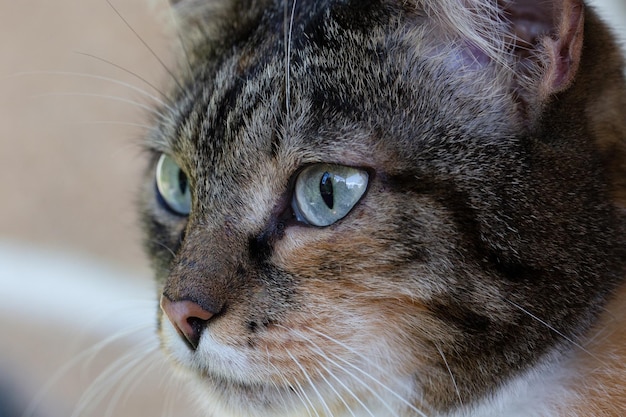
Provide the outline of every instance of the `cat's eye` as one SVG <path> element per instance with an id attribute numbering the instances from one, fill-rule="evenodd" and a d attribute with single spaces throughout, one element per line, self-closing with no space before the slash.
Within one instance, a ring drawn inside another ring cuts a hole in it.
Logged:
<path id="1" fill-rule="evenodd" d="M 187 176 L 177 163 L 168 155 L 162 154 L 157 164 L 156 171 L 156 184 L 158 193 L 168 208 L 175 213 L 181 215 L 189 215 L 191 208 L 191 194 Z"/>
<path id="2" fill-rule="evenodd" d="M 298 221 L 320 227 L 331 225 L 346 216 L 363 196 L 367 188 L 368 180 L 368 173 L 364 170 L 346 166 L 326 164 L 317 164 L 305 168 L 298 176 L 296 180 L 294 194 L 292 202 L 292 208 Z"/>

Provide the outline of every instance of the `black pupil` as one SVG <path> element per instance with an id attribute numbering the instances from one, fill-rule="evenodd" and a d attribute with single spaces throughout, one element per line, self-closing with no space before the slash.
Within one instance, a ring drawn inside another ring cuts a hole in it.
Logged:
<path id="1" fill-rule="evenodd" d="M 322 176 L 320 183 L 320 193 L 323 200 L 328 207 L 328 208 L 332 210 L 334 206 L 333 188 L 332 184 L 331 175 L 326 171 Z"/>
<path id="2" fill-rule="evenodd" d="M 179 169 L 178 176 L 178 180 L 179 190 L 183 196 L 186 192 L 187 188 L 187 178 L 185 174 L 182 169 Z"/>

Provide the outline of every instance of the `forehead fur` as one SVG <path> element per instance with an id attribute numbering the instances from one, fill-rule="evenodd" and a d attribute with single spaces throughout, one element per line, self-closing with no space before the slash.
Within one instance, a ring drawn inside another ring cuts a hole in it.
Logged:
<path id="1" fill-rule="evenodd" d="M 207 1 L 190 0 L 174 2 L 183 25 L 196 24 L 205 41 L 209 38 L 217 39 L 245 27 L 246 23 L 259 17 L 269 10 L 283 11 L 285 28 L 292 22 L 292 12 L 299 8 L 312 9 L 321 9 L 337 6 L 346 6 L 352 4 L 356 7 L 365 7 L 367 3 L 376 3 L 376 7 L 397 7 L 412 11 L 427 18 L 445 40 L 466 39 L 478 47 L 493 60 L 501 60 L 501 55 L 510 42 L 514 41 L 514 34 L 507 29 L 507 17 L 504 11 L 513 1 L 506 0 L 485 2 L 480 0 L 325 0 L 318 1 L 302 0 L 267 0 L 263 1 L 235 0 Z"/>
<path id="2" fill-rule="evenodd" d="M 493 66 L 490 72 L 478 72 L 471 68 L 475 61 L 503 62 L 503 52 L 511 42 L 499 3 L 472 0 L 416 1 L 361 0 L 357 1 L 267 1 L 255 2 L 243 0 L 219 1 L 178 1 L 176 5 L 185 34 L 182 63 L 194 69 L 193 74 L 181 67 L 180 76 L 184 88 L 175 88 L 175 115 L 168 110 L 152 140 L 158 151 L 176 151 L 177 138 L 192 138 L 204 116 L 195 109 L 201 103 L 209 117 L 217 112 L 210 111 L 216 104 L 214 85 L 221 91 L 230 86 L 251 94 L 240 95 L 237 104 L 261 100 L 275 107 L 275 113 L 290 112 L 289 100 L 296 92 L 289 87 L 299 80 L 303 90 L 311 91 L 312 85 L 340 92 L 341 82 L 356 83 L 360 75 L 348 67 L 342 67 L 343 77 L 308 72 L 311 65 L 324 66 L 324 61 L 339 60 L 358 62 L 372 61 L 372 57 L 366 55 L 379 49 L 389 56 L 401 52 L 413 56 L 388 60 L 387 65 L 395 65 L 397 71 L 403 71 L 402 66 L 414 67 L 417 60 L 427 59 L 456 75 L 458 88 L 467 89 L 469 78 L 482 98 L 491 97 L 491 108 L 507 94 L 502 88 L 511 77 L 509 66 Z M 256 85 L 260 79 L 265 84 L 266 90 L 281 91 L 283 103 L 275 103 L 277 95 L 271 92 L 261 96 Z M 335 57 L 307 48 L 315 43 L 324 45 Z M 310 37 L 311 26 L 317 27 L 322 34 L 316 39 Z M 264 75 L 245 73 L 255 67 L 262 68 Z M 345 96 L 364 89 L 355 85 L 353 89 L 346 88 Z M 354 12 L 358 12 L 360 28 L 352 25 Z M 350 12 L 350 18 L 342 22 L 338 16 Z M 389 72 L 384 63 L 380 70 L 381 74 Z M 365 87 L 376 80 L 361 80 Z M 217 114 L 226 120 L 223 107 Z M 494 77 L 504 81 L 494 84 Z M 181 120 L 187 120 L 184 125 L 176 124 Z M 288 125 L 294 122 L 282 120 Z"/>

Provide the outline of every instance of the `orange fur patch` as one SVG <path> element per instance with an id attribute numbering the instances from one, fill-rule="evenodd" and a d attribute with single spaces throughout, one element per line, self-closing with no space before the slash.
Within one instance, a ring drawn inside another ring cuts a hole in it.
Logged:
<path id="1" fill-rule="evenodd" d="M 585 346 L 587 352 L 579 351 L 574 359 L 574 365 L 578 376 L 572 383 L 572 387 L 577 396 L 574 403 L 565 407 L 562 411 L 562 416 L 621 417 L 626 414 L 626 285 L 623 285 L 607 308 L 599 323 L 591 334 L 592 336 Z"/>

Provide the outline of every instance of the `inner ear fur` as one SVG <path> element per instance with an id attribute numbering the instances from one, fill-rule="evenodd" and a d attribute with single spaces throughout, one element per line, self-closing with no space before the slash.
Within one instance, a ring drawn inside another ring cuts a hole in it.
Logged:
<path id="1" fill-rule="evenodd" d="M 579 136 L 590 135 L 606 169 L 607 179 L 615 205 L 626 209 L 626 87 L 624 79 L 624 59 L 610 32 L 592 10 L 585 10 L 582 0 L 514 0 L 507 3 L 504 9 L 508 14 L 512 31 L 516 36 L 514 56 L 518 63 L 517 76 L 523 79 L 520 95 L 525 104 L 527 120 L 532 123 L 540 112 L 545 109 L 550 97 L 560 93 L 564 94 L 559 100 L 553 102 L 561 113 L 557 121 L 550 119 L 552 123 L 559 122 L 571 127 L 585 125 L 584 130 L 579 130 Z M 536 3 L 535 15 L 525 14 Z M 530 17 L 535 26 L 525 21 L 525 16 Z"/>
<path id="2" fill-rule="evenodd" d="M 514 0 L 504 3 L 504 15 L 510 25 L 514 56 L 517 61 L 518 77 L 524 77 L 527 84 L 525 94 L 530 93 L 536 97 L 526 97 L 532 101 L 543 102 L 550 96 L 566 89 L 571 85 L 576 76 L 580 62 L 583 42 L 584 12 L 584 3 L 580 0 Z"/>
<path id="3" fill-rule="evenodd" d="M 426 15 L 434 37 L 434 53 L 426 51 L 425 56 L 436 55 L 439 50 L 449 50 L 445 60 L 450 68 L 459 69 L 461 74 L 484 70 L 496 67 L 504 70 L 495 82 L 514 91 L 519 103 L 519 111 L 528 122 L 539 114 L 545 102 L 552 96 L 569 88 L 576 78 L 581 60 L 585 19 L 585 7 L 582 0 L 413 0 L 418 9 Z M 458 49 L 447 47 L 451 44 L 460 45 Z"/>

